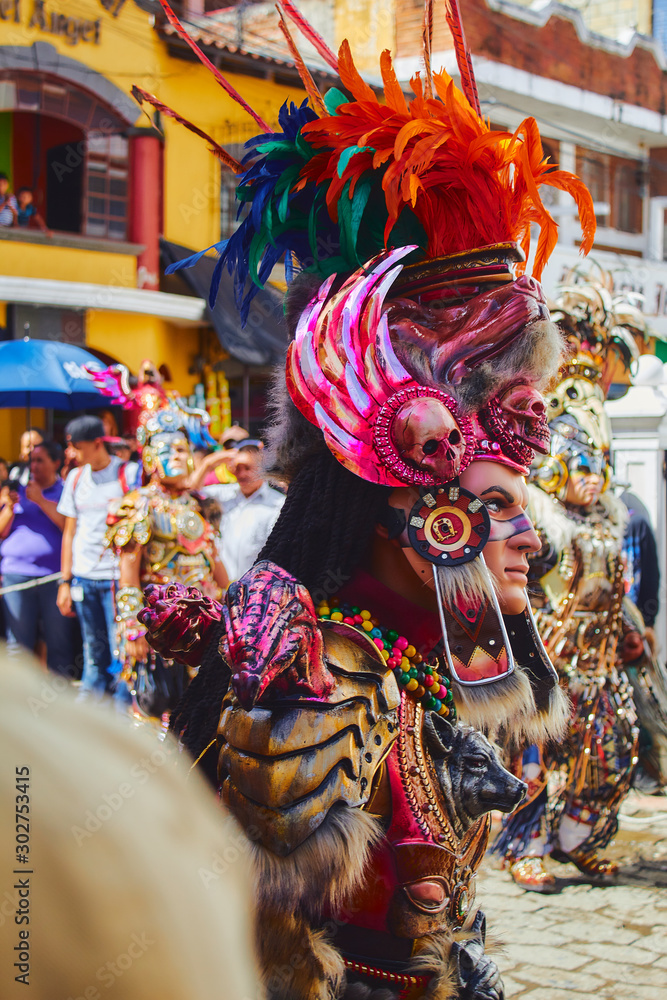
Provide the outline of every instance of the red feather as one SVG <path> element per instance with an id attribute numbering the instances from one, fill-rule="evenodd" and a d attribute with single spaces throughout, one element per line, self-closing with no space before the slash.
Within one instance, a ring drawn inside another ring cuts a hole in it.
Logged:
<path id="1" fill-rule="evenodd" d="M 176 121 L 209 143 L 209 150 L 236 174 L 240 174 L 243 169 L 241 164 L 226 151 L 210 136 L 152 95 L 135 85 L 131 92 L 136 101 L 141 105 L 146 102 L 166 116 Z"/>
<path id="2" fill-rule="evenodd" d="M 385 50 L 381 53 L 380 62 L 381 72 L 384 85 L 384 95 L 387 106 L 399 113 L 408 114 L 408 105 L 404 94 L 395 74 L 389 50 Z"/>
<path id="3" fill-rule="evenodd" d="M 286 39 L 289 48 L 295 63 L 296 68 L 307 92 L 314 110 L 321 115 L 325 115 L 328 113 L 321 94 L 315 83 L 311 74 L 304 62 L 286 23 L 280 3 L 276 4 L 279 15 L 279 26 Z"/>
<path id="4" fill-rule="evenodd" d="M 470 104 L 481 117 L 481 109 L 478 92 L 473 70 L 471 54 L 466 42 L 458 0 L 445 0 L 445 16 L 453 39 L 458 68 L 460 73 L 462 89 Z"/>
<path id="5" fill-rule="evenodd" d="M 425 91 L 427 99 L 433 97 L 433 85 L 431 60 L 432 50 L 433 24 L 433 0 L 425 0 L 423 26 L 422 30 L 423 50 L 423 58 L 425 70 Z"/>
<path id="6" fill-rule="evenodd" d="M 345 42 L 340 51 L 341 79 L 355 99 L 338 107 L 337 112 L 304 126 L 303 136 L 320 152 L 307 163 L 300 176 L 300 183 L 313 182 L 327 187 L 327 204 L 332 218 L 336 219 L 338 202 L 348 181 L 352 187 L 361 176 L 379 170 L 388 213 L 384 241 L 389 242 L 394 224 L 409 205 L 428 235 L 427 255 L 434 257 L 477 248 L 488 244 L 516 241 L 529 250 L 532 223 L 540 227 L 534 273 L 538 277 L 555 244 L 558 227 L 541 200 L 539 188 L 546 184 L 570 192 L 577 202 L 583 231 L 582 250 L 587 251 L 593 240 L 595 220 L 592 198 L 583 184 L 573 174 L 553 169 L 545 158 L 535 119 L 526 119 L 515 133 L 492 131 L 446 72 L 433 74 L 433 83 L 439 99 L 424 97 L 419 76 L 411 82 L 415 97 L 409 103 L 398 87 L 388 54 L 383 58 L 382 67 L 387 104 L 383 104 L 360 78 Z M 342 156 L 353 146 L 368 146 L 372 149 L 348 158 L 341 177 L 337 169 Z"/>
<path id="7" fill-rule="evenodd" d="M 316 49 L 328 65 L 338 72 L 338 62 L 335 55 L 320 35 L 296 8 L 292 0 L 280 0 L 285 11 L 302 33 L 311 43 Z"/>
<path id="8" fill-rule="evenodd" d="M 338 70 L 341 81 L 357 101 L 369 101 L 377 103 L 377 99 L 372 88 L 364 81 L 353 62 L 349 44 L 346 38 L 340 46 L 338 60 Z"/>
<path id="9" fill-rule="evenodd" d="M 188 45 L 198 58 L 209 70 L 214 76 L 216 80 L 229 96 L 236 102 L 252 117 L 263 132 L 270 132 L 271 128 L 247 103 L 236 90 L 217 69 L 186 31 L 166 0 L 159 0 L 169 22 L 179 35 Z"/>

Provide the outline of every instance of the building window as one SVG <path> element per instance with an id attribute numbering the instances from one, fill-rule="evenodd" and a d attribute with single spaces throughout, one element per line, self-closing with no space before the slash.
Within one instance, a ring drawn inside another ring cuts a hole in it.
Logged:
<path id="1" fill-rule="evenodd" d="M 629 233 L 640 233 L 642 229 L 641 165 L 639 162 L 621 162 L 615 161 L 614 167 L 613 226 L 618 230 Z"/>
<path id="2" fill-rule="evenodd" d="M 594 203 L 603 203 L 609 205 L 610 199 L 610 156 L 583 149 L 577 149 L 576 166 L 578 175 L 589 189 Z M 610 218 L 608 212 L 596 216 L 597 224 L 603 227 L 609 226 Z"/>
<path id="3" fill-rule="evenodd" d="M 86 210 L 85 229 L 86 235 L 123 241 L 126 237 L 128 180 L 128 143 L 126 138 L 116 135 L 107 136 L 91 134 L 88 138 L 85 201 Z"/>
<path id="4" fill-rule="evenodd" d="M 93 94 L 70 83 L 40 73 L 0 70 L 0 138 L 0 169 L 9 174 L 13 188 L 24 186 L 32 188 L 35 206 L 52 231 L 117 240 L 126 240 L 128 180 L 128 142 L 123 136 L 128 124 Z"/>

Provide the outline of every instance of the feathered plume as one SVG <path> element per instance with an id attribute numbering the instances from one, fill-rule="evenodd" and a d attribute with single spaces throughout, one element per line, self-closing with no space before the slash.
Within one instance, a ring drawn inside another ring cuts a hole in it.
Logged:
<path id="1" fill-rule="evenodd" d="M 352 194 L 360 180 L 371 178 L 374 185 L 381 186 L 386 206 L 385 245 L 396 242 L 394 229 L 406 212 L 417 223 L 427 239 L 416 239 L 431 258 L 499 242 L 518 241 L 528 253 L 532 222 L 541 227 L 533 271 L 538 280 L 557 240 L 557 225 L 540 199 L 539 186 L 547 185 L 568 191 L 577 203 L 583 230 L 582 253 L 591 249 L 595 230 L 595 217 L 591 196 L 582 182 L 571 173 L 553 169 L 545 158 L 536 122 L 528 117 L 514 133 L 491 131 L 445 72 L 432 74 L 438 99 L 425 99 L 418 76 L 411 82 L 415 96 L 405 112 L 398 111 L 386 94 L 387 103 L 381 103 L 355 70 L 347 41 L 342 44 L 339 55 L 339 74 L 354 100 L 338 105 L 334 114 L 307 125 L 302 132 L 307 141 L 323 152 L 310 160 L 301 173 L 299 184 L 327 184 L 327 203 L 333 220 L 338 218 L 346 187 Z M 385 74 L 391 65 L 388 53 L 384 57 Z"/>
<path id="2" fill-rule="evenodd" d="M 539 197 L 543 184 L 568 192 L 576 201 L 582 226 L 581 252 L 588 253 L 595 234 L 595 215 L 590 194 L 576 175 L 554 168 L 545 158 L 536 122 L 528 117 L 514 132 L 492 131 L 480 114 L 472 66 L 455 0 L 448 0 L 447 12 L 466 95 L 456 88 L 449 74 L 430 72 L 432 0 L 425 0 L 424 53 L 434 94 L 425 93 L 419 75 L 411 81 L 413 96 L 409 101 L 398 82 L 388 50 L 381 54 L 384 104 L 356 69 L 346 40 L 341 45 L 337 59 L 289 0 L 279 0 L 280 6 L 331 65 L 335 65 L 345 92 L 333 88 L 322 98 L 281 16 L 281 26 L 314 109 L 285 103 L 279 115 L 280 131 L 273 133 L 261 123 L 265 133 L 249 141 L 237 192 L 242 222 L 234 236 L 214 247 L 220 254 L 211 285 L 210 301 L 213 305 L 224 265 L 235 277 L 236 301 L 246 318 L 251 299 L 283 255 L 290 266 L 294 257 L 301 268 L 323 277 L 353 271 L 387 247 L 417 244 L 416 256 L 439 257 L 497 243 L 519 242 L 527 257 L 533 223 L 540 229 L 532 274 L 538 279 L 557 241 L 557 225 Z M 163 0 L 159 0 L 182 37 L 188 35 Z M 194 263 L 202 253 L 170 266 L 169 272 Z M 226 92 L 237 92 L 211 67 Z M 207 65 L 206 58 L 191 39 L 187 42 Z"/>
<path id="3" fill-rule="evenodd" d="M 269 127 L 263 120 L 247 103 L 236 90 L 217 69 L 190 36 L 185 29 L 169 5 L 165 0 L 159 0 L 169 22 L 179 35 L 186 43 L 202 63 L 212 74 L 223 90 L 251 116 L 262 130 L 268 131 Z"/>
<path id="4" fill-rule="evenodd" d="M 336 57 L 324 40 L 318 33 L 301 14 L 291 0 L 281 0 L 281 5 L 285 12 L 299 29 L 307 40 L 314 46 L 321 56 L 330 67 L 337 71 L 337 61 Z"/>
<path id="5" fill-rule="evenodd" d="M 462 90 L 472 108 L 481 116 L 481 109 L 477 87 L 472 64 L 472 57 L 466 41 L 458 0 L 445 0 L 445 16 L 453 39 L 455 52 L 461 80 Z M 433 0 L 426 0 L 427 4 Z"/>
<path id="6" fill-rule="evenodd" d="M 236 174 L 243 172 L 241 164 L 225 150 L 210 136 L 166 105 L 161 102 L 153 95 L 134 85 L 131 94 L 143 109 L 143 103 L 147 103 L 166 116 L 174 120 L 206 141 L 209 145 L 209 150 Z"/>

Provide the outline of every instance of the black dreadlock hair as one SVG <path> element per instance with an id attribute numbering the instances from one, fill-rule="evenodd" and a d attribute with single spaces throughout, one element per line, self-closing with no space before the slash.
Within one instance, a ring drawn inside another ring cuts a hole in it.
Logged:
<path id="1" fill-rule="evenodd" d="M 314 454 L 307 460 L 291 482 L 280 516 L 257 561 L 270 560 L 289 572 L 308 588 L 316 603 L 335 593 L 353 574 L 368 552 L 376 524 L 385 519 L 390 488 L 370 484 L 342 467 L 327 449 Z M 175 733 L 209 779 L 217 787 L 217 748 L 215 742 L 222 702 L 227 691 L 230 675 L 229 667 L 219 653 L 218 646 L 223 630 L 222 624 L 214 632 L 197 675 L 191 683 L 170 720 L 170 730 Z"/>
<path id="2" fill-rule="evenodd" d="M 340 465 L 327 448 L 311 456 L 293 478 L 279 517 L 257 561 L 270 560 L 289 572 L 307 587 L 316 602 L 334 593 L 348 580 L 367 554 L 376 524 L 382 520 L 391 489 L 366 482 Z"/>
<path id="3" fill-rule="evenodd" d="M 170 719 L 169 730 L 177 736 L 183 746 L 199 764 L 200 771 L 217 787 L 217 757 L 216 736 L 222 702 L 229 686 L 230 670 L 226 662 L 219 653 L 219 643 L 224 631 L 224 623 L 220 622 L 214 629 L 198 672 L 184 693 Z"/>

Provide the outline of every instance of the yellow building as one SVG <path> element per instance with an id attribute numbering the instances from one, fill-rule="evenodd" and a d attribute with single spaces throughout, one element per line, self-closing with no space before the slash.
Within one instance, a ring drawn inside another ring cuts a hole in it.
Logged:
<path id="1" fill-rule="evenodd" d="M 168 387 L 190 395 L 204 365 L 223 360 L 233 389 L 234 417 L 253 417 L 255 388 L 249 374 L 259 373 L 260 382 L 279 347 L 281 317 L 275 308 L 243 333 L 227 299 L 211 314 L 206 307 L 203 277 L 193 283 L 188 271 L 165 279 L 163 264 L 218 241 L 232 225 L 229 181 L 221 185 L 221 167 L 200 139 L 164 115 L 147 118 L 129 93 L 134 84 L 153 94 L 227 147 L 237 146 L 259 130 L 252 120 L 228 97 L 167 24 L 154 0 L 0 0 L 0 170 L 9 176 L 12 191 L 28 186 L 47 229 L 0 226 L 0 339 L 30 336 L 78 343 L 109 361 L 123 361 L 134 373 L 146 356 L 170 371 Z M 265 43 L 255 34 L 217 22 L 200 11 L 182 13 L 190 30 L 227 78 L 262 117 L 275 125 L 280 104 L 287 98 L 302 101 L 305 97 L 284 42 Z M 26 415 L 21 411 L 0 410 L 0 455 L 14 457 Z M 227 330 L 233 349 L 222 350 Z"/>

